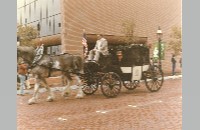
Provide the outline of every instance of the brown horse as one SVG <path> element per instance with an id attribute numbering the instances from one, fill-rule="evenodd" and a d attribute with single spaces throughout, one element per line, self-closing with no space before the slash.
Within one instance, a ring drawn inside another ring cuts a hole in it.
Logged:
<path id="1" fill-rule="evenodd" d="M 50 77 L 61 76 L 62 78 L 63 84 L 65 85 L 64 90 L 62 94 L 65 97 L 69 96 L 71 88 L 69 87 L 73 85 L 73 79 L 77 80 L 78 92 L 76 96 L 76 98 L 83 98 L 83 94 L 81 86 L 81 81 L 78 75 L 82 72 L 83 64 L 82 58 L 79 56 L 77 56 L 69 54 L 63 54 L 55 56 L 43 55 L 41 59 L 37 62 L 34 64 L 32 64 L 36 52 L 35 52 L 33 47 L 30 47 L 20 46 L 18 47 L 17 48 L 17 58 L 21 57 L 25 61 L 30 65 L 30 73 L 33 74 L 34 78 L 36 79 L 35 82 L 33 97 L 29 99 L 28 104 L 32 104 L 37 102 L 36 101 L 40 85 L 41 83 L 47 89 L 48 95 L 47 101 L 53 101 L 54 97 L 54 96 L 50 88 L 47 83 L 46 78 Z"/>

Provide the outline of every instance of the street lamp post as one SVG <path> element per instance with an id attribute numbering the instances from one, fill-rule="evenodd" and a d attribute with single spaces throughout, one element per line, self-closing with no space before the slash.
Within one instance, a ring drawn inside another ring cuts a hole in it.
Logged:
<path id="1" fill-rule="evenodd" d="M 159 52 L 159 67 L 161 68 L 162 67 L 161 58 L 161 43 L 162 31 L 159 25 L 157 32 L 158 41 L 159 47 L 158 46 Z"/>

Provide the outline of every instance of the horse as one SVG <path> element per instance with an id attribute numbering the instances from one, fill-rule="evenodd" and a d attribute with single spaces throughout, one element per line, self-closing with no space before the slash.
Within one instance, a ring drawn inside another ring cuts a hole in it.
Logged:
<path id="1" fill-rule="evenodd" d="M 76 97 L 77 98 L 83 98 L 84 96 L 81 86 L 81 80 L 79 77 L 81 73 L 83 70 L 83 62 L 81 57 L 77 55 L 72 55 L 67 53 L 59 55 L 52 56 L 44 54 L 43 54 L 41 59 L 35 63 L 33 64 L 32 64 L 36 53 L 34 48 L 32 47 L 22 46 L 18 46 L 17 49 L 17 59 L 20 57 L 26 62 L 28 63 L 30 67 L 30 72 L 28 73 L 31 73 L 35 79 L 34 92 L 32 98 L 29 99 L 28 102 L 29 105 L 33 104 L 37 102 L 37 98 L 40 85 L 43 84 L 43 85 L 46 89 L 48 93 L 47 101 L 53 101 L 55 97 L 48 84 L 47 83 L 46 78 L 50 77 L 61 76 L 63 85 L 65 85 L 62 95 L 63 96 L 67 98 L 70 94 L 70 88 L 73 84 L 73 80 L 77 80 L 78 91 Z"/>

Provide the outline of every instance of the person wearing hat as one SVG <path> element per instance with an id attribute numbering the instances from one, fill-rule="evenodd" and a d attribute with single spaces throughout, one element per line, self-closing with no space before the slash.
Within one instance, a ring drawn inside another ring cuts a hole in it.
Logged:
<path id="1" fill-rule="evenodd" d="M 97 36 L 98 41 L 97 39 L 96 44 L 94 48 L 95 49 L 92 49 L 89 53 L 88 61 L 91 61 L 98 62 L 99 58 L 100 58 L 100 54 L 107 55 L 108 55 L 108 43 L 106 39 L 102 37 L 104 36 L 100 34 L 98 35 Z"/>
<path id="2" fill-rule="evenodd" d="M 20 95 L 24 96 L 22 95 L 24 95 L 25 84 L 26 76 L 28 68 L 28 65 L 23 61 L 22 61 L 18 64 L 17 68 L 18 74 L 20 81 Z"/>

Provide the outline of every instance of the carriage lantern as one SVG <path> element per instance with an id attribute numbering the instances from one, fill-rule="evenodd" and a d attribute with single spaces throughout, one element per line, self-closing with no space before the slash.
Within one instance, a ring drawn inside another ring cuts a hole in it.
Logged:
<path id="1" fill-rule="evenodd" d="M 161 43 L 162 31 L 159 25 L 157 32 L 157 35 L 159 47 L 159 67 L 161 68 L 162 67 L 161 60 Z"/>
<path id="2" fill-rule="evenodd" d="M 123 51 L 117 51 L 117 54 L 116 52 L 118 59 L 118 61 L 121 61 L 123 57 L 122 52 Z"/>

